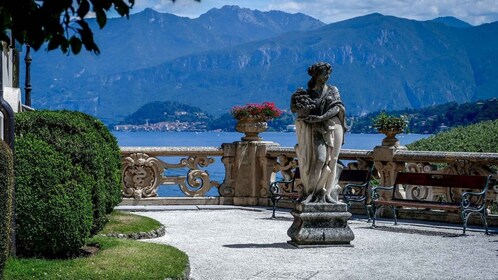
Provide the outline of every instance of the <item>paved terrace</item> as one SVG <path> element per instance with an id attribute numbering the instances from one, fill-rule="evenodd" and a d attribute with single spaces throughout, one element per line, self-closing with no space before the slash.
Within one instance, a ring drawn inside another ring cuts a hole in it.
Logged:
<path id="1" fill-rule="evenodd" d="M 349 223 L 356 237 L 352 243 L 353 247 L 330 247 L 297 249 L 286 243 L 290 239 L 286 233 L 292 222 L 292 217 L 288 211 L 283 209 L 277 213 L 277 219 L 270 219 L 271 213 L 270 208 L 221 206 L 181 206 L 157 207 L 153 206 L 137 207 L 126 206 L 117 209 L 139 211 L 135 213 L 156 219 L 166 226 L 166 235 L 146 242 L 169 244 L 187 253 L 191 263 L 191 277 L 196 280 L 207 279 L 347 279 L 498 279 L 498 228 L 490 228 L 492 235 L 485 235 L 481 227 L 471 227 L 466 236 L 461 235 L 462 230 L 460 225 L 426 223 L 402 220 L 398 226 L 394 226 L 392 220 L 379 220 L 377 228 L 372 229 L 363 216 L 353 216 Z"/>

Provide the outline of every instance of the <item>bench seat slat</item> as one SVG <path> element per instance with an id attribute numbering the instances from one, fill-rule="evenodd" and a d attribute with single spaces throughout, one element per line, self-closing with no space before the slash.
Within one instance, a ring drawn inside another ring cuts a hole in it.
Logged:
<path id="1" fill-rule="evenodd" d="M 435 203 L 420 201 L 405 201 L 393 200 L 387 201 L 379 200 L 374 202 L 374 203 L 378 205 L 393 206 L 411 207 L 414 208 L 424 208 L 422 209 L 428 208 L 446 210 L 459 210 L 460 208 L 460 204 L 449 204 Z"/>
<path id="2" fill-rule="evenodd" d="M 298 193 L 276 193 L 272 194 L 275 196 L 279 196 L 293 198 L 299 198 L 300 196 L 300 194 Z"/>

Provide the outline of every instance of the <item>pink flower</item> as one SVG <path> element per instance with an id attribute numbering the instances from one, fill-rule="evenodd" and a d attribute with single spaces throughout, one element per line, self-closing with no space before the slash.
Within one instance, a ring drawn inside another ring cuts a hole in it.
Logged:
<path id="1" fill-rule="evenodd" d="M 261 104 L 250 103 L 244 106 L 233 106 L 230 112 L 233 117 L 238 120 L 245 118 L 252 118 L 259 119 L 264 121 L 268 121 L 280 116 L 283 112 L 277 108 L 273 102 L 264 102 Z"/>

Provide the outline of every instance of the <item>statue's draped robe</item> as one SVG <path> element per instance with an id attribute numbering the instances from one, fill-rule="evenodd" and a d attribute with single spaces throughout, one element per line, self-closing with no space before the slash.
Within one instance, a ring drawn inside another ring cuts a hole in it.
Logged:
<path id="1" fill-rule="evenodd" d="M 301 178 L 304 188 L 304 198 L 320 189 L 328 189 L 327 185 L 336 185 L 338 181 L 338 173 L 336 167 L 341 145 L 344 143 L 345 123 L 345 110 L 337 88 L 329 85 L 328 89 L 315 99 L 316 107 L 310 111 L 309 115 L 315 115 L 320 116 L 324 114 L 335 106 L 339 106 L 339 112 L 333 117 L 321 122 L 315 123 L 309 123 L 301 119 L 296 120 L 296 131 L 298 142 L 295 149 L 298 158 Z M 319 178 L 314 178 L 316 173 L 312 170 L 316 168 L 316 163 L 319 156 L 325 157 L 325 164 L 318 168 L 322 168 Z M 326 154 L 320 155 L 325 150 Z M 321 146 L 321 149 L 316 148 Z"/>

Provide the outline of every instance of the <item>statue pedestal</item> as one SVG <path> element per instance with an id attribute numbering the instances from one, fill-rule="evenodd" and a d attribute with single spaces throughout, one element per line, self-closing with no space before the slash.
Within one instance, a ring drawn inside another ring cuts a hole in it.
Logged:
<path id="1" fill-rule="evenodd" d="M 354 239 L 354 234 L 348 224 L 348 219 L 352 216 L 346 209 L 346 204 L 314 203 L 299 203 L 291 213 L 294 217 L 294 221 L 287 233 L 291 239 L 288 243 L 297 247 L 297 248 L 327 246 L 353 246 L 349 243 Z"/>

